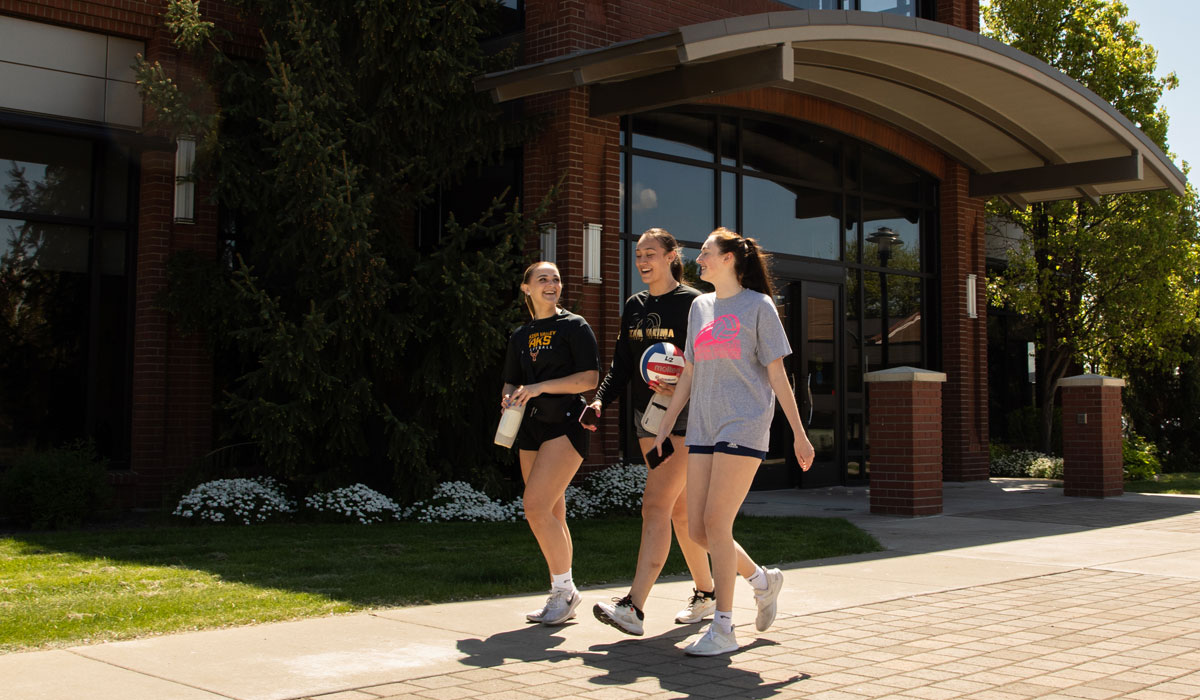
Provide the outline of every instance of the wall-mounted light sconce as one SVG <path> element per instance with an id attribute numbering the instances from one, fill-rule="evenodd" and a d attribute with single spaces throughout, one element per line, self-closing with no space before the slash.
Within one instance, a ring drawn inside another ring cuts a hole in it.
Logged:
<path id="1" fill-rule="evenodd" d="M 555 223 L 545 223 L 540 225 L 540 240 L 541 260 L 552 263 L 556 263 L 557 239 L 557 228 Z"/>
<path id="2" fill-rule="evenodd" d="M 973 319 L 978 317 L 977 308 L 977 279 L 975 274 L 968 274 L 966 278 L 966 301 L 967 317 Z"/>
<path id="3" fill-rule="evenodd" d="M 601 283 L 601 234 L 604 227 L 600 224 L 586 224 L 584 232 L 583 266 L 584 270 L 584 281 L 588 283 Z"/>
<path id="4" fill-rule="evenodd" d="M 195 195 L 195 184 L 192 178 L 195 158 L 195 138 L 188 136 L 184 136 L 177 139 L 175 175 L 174 219 L 176 223 L 194 223 L 195 219 L 194 203 Z"/>

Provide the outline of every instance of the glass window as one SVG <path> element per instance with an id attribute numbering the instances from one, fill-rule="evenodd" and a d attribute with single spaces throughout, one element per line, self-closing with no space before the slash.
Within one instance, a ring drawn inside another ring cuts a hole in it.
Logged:
<path id="1" fill-rule="evenodd" d="M 922 177 L 920 171 L 897 158 L 865 148 L 862 157 L 862 168 L 863 190 L 873 195 L 918 203 L 920 199 L 920 185 Z"/>
<path id="2" fill-rule="evenodd" d="M 842 7 L 843 0 L 780 0 L 783 4 L 797 9 L 814 10 L 825 10 L 850 9 Z"/>
<path id="3" fill-rule="evenodd" d="M 858 269 L 848 269 L 846 275 L 846 304 L 844 328 L 844 342 L 843 349 L 845 356 L 847 391 L 850 395 L 861 395 L 863 388 L 862 369 L 859 360 L 861 349 L 861 334 L 859 313 L 860 287 L 859 281 L 861 273 Z"/>
<path id="4" fill-rule="evenodd" d="M 839 255 L 840 224 L 841 218 L 840 195 L 815 190 L 802 186 L 785 184 L 746 175 L 743 179 L 743 234 L 757 239 L 771 252 L 786 253 L 824 259 L 837 259 Z"/>
<path id="5" fill-rule="evenodd" d="M 738 157 L 737 128 L 736 122 L 726 119 L 722 119 L 719 124 L 720 150 L 721 165 L 736 166 Z"/>
<path id="6" fill-rule="evenodd" d="M 92 146 L 90 141 L 0 128 L 0 209 L 15 212 L 75 217 L 88 217 L 91 211 Z"/>
<path id="7" fill-rule="evenodd" d="M 129 149 L 115 146 L 110 148 L 104 162 L 103 183 L 103 194 L 104 200 L 103 217 L 106 221 L 121 223 L 126 222 L 129 214 L 129 182 L 131 167 Z"/>
<path id="8" fill-rule="evenodd" d="M 744 167 L 749 170 L 788 177 L 833 187 L 841 187 L 841 149 L 839 144 L 798 124 L 788 125 L 772 122 L 746 119 L 744 123 L 743 140 L 743 151 Z"/>
<path id="9" fill-rule="evenodd" d="M 46 447 L 86 437 L 116 466 L 126 462 L 129 454 L 130 310 L 129 249 L 134 243 L 130 202 L 136 196 L 135 153 L 108 142 L 0 128 L 0 448 Z"/>
<path id="10" fill-rule="evenodd" d="M 713 162 L 714 158 L 714 122 L 712 117 L 668 112 L 650 113 L 633 117 L 633 148 Z"/>
<path id="11" fill-rule="evenodd" d="M 0 223 L 0 321 L 0 446 L 58 445 L 84 434 L 86 403 L 83 396 L 86 374 L 90 284 L 87 272 L 87 229 L 5 218 Z"/>
<path id="12" fill-rule="evenodd" d="M 917 16 L 916 5 L 918 0 L 859 0 L 861 10 L 872 12 L 881 12 L 906 16 Z"/>
<path id="13" fill-rule="evenodd" d="M 905 207 L 866 199 L 864 203 L 864 264 L 917 272 L 921 270 L 921 244 L 920 225 L 921 209 L 914 207 Z"/>
<path id="14" fill-rule="evenodd" d="M 843 226 L 843 237 L 845 245 L 845 261 L 852 263 L 861 262 L 860 258 L 861 248 L 859 236 L 860 200 L 856 197 L 846 197 L 846 208 Z"/>
<path id="15" fill-rule="evenodd" d="M 728 172 L 721 172 L 721 199 L 722 203 L 719 221 L 719 225 L 734 231 L 738 231 L 737 206 L 737 174 Z"/>
<path id="16" fill-rule="evenodd" d="M 899 275 L 888 275 L 887 294 L 888 322 L 887 345 L 887 367 L 910 366 L 918 367 L 923 364 L 922 339 L 923 330 L 921 296 L 922 282 L 921 278 Z"/>
<path id="17" fill-rule="evenodd" d="M 633 158 L 630 199 L 632 229 L 629 233 L 635 236 L 652 227 L 665 228 L 678 239 L 693 239 L 706 237 L 714 228 L 715 172 L 710 168 L 704 168 L 638 156 Z"/>

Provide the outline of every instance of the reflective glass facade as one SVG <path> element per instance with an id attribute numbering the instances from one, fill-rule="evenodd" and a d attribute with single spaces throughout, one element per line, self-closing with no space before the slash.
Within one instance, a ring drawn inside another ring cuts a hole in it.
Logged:
<path id="1" fill-rule="evenodd" d="M 129 449 L 132 282 L 136 169 L 129 149 L 105 141 L 12 129 L 0 129 L 0 449 L 56 446 L 82 437 L 94 440 L 100 453 L 120 464 L 127 462 Z"/>
<path id="2" fill-rule="evenodd" d="M 794 351 L 789 369 L 811 438 L 837 473 L 823 478 L 830 483 L 852 482 L 866 478 L 867 445 L 863 373 L 898 366 L 936 367 L 933 313 L 936 309 L 936 180 L 903 160 L 850 138 L 807 123 L 730 110 L 686 109 L 633 115 L 622 120 L 622 295 L 641 291 L 640 279 L 632 270 L 632 250 L 641 232 L 654 226 L 667 229 L 688 248 L 684 258 L 690 261 L 710 230 L 721 224 L 758 240 L 773 254 L 780 308 Z M 773 432 L 782 435 L 771 456 L 783 460 L 790 449 L 785 422 L 779 419 Z"/>

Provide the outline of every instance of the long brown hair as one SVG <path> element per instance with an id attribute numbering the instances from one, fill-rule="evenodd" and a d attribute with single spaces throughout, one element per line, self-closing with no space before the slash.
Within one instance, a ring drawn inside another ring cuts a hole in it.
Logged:
<path id="1" fill-rule="evenodd" d="M 681 247 L 673 235 L 664 229 L 660 228 L 649 228 L 641 235 L 644 237 L 650 237 L 661 245 L 665 253 L 676 252 L 676 257 L 670 264 L 670 270 L 672 275 L 677 282 L 683 283 L 684 267 L 681 252 Z"/>
<path id="2" fill-rule="evenodd" d="M 735 258 L 734 269 L 740 284 L 744 287 L 771 297 L 773 303 L 775 294 L 774 284 L 769 271 L 770 256 L 754 238 L 748 238 L 721 226 L 711 233 L 721 253 L 732 253 Z"/>
<path id="3" fill-rule="evenodd" d="M 557 273 L 561 274 L 555 263 L 543 260 L 532 263 L 528 266 L 523 275 L 522 284 L 528 284 L 534 270 L 543 265 L 548 265 L 554 268 Z M 529 294 L 524 294 L 524 300 L 525 304 L 532 318 L 536 318 L 536 313 Z"/>

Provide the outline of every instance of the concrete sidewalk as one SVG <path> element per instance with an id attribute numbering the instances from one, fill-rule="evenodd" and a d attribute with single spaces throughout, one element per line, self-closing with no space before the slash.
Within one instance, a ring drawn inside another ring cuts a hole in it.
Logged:
<path id="1" fill-rule="evenodd" d="M 945 486 L 945 515 L 915 520 L 868 515 L 866 489 L 751 492 L 744 512 L 847 518 L 879 538 L 886 552 L 787 565 L 779 617 L 769 632 L 755 634 L 750 587 L 739 583 L 735 620 L 743 649 L 728 657 L 692 659 L 679 648 L 703 626 L 675 626 L 671 620 L 690 592 L 689 581 L 675 579 L 658 583 L 647 604 L 646 637 L 627 637 L 591 618 L 591 604 L 626 593 L 626 584 L 586 590 L 578 619 L 558 629 L 524 624 L 523 612 L 541 606 L 543 595 L 463 602 L 0 656 L 0 699 L 183 700 L 319 698 L 323 700 L 503 698 L 679 698 L 684 697 L 927 698 L 1200 698 L 1200 497 L 1132 495 L 1101 501 L 1064 498 L 1048 481 L 997 480 Z"/>

